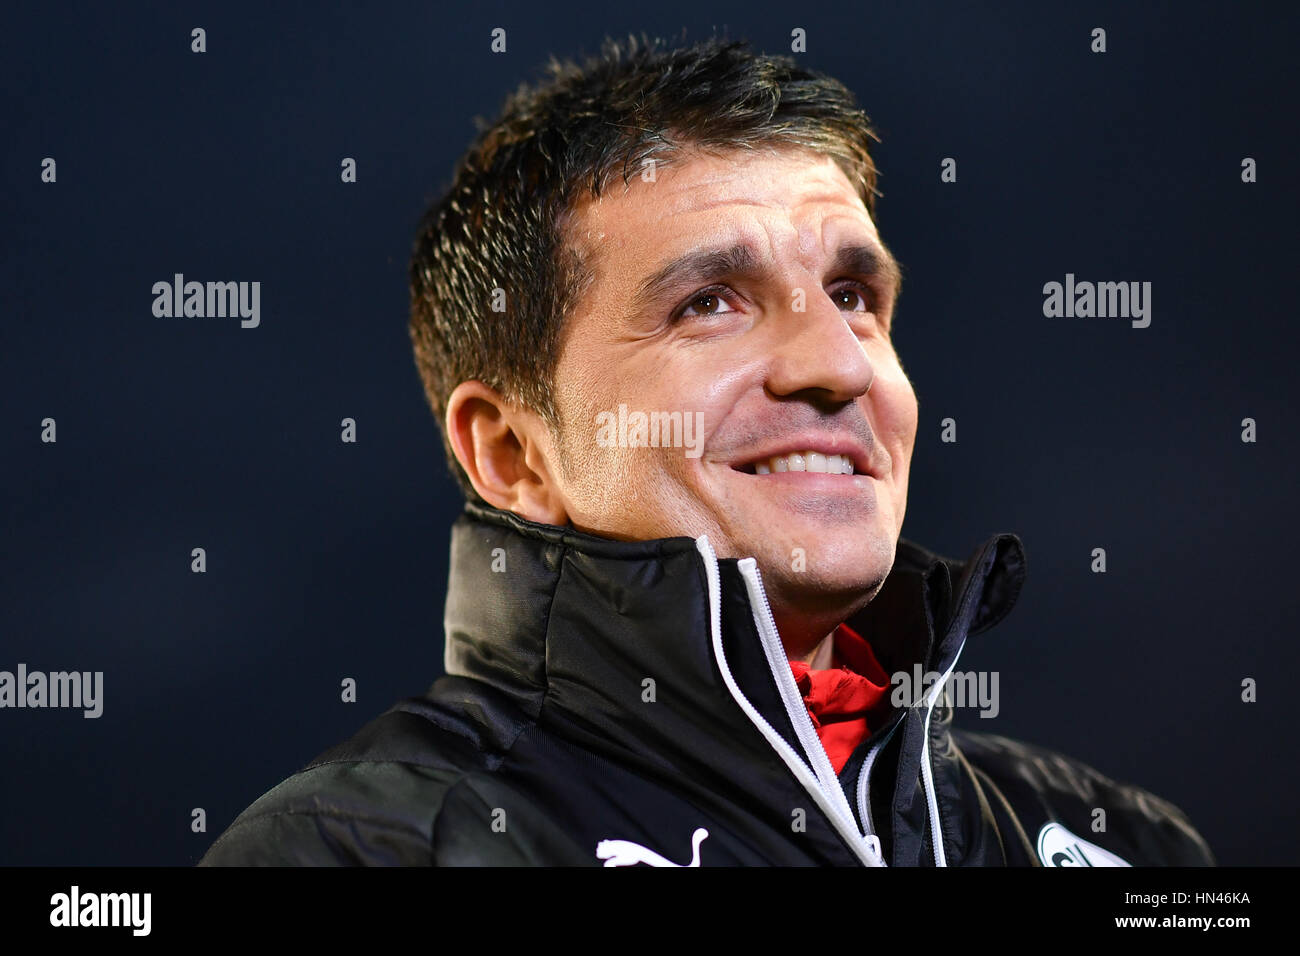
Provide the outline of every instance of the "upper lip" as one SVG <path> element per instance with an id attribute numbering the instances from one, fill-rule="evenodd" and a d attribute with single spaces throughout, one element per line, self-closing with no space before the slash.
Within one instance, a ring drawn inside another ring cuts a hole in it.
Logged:
<path id="1" fill-rule="evenodd" d="M 733 460 L 731 467 L 738 470 L 763 462 L 771 458 L 811 451 L 829 455 L 847 456 L 852 462 L 855 474 L 863 474 L 880 479 L 880 475 L 871 453 L 871 446 L 865 445 L 854 436 L 843 434 L 830 434 L 823 432 L 796 434 L 780 441 L 758 446 L 751 451 L 747 451 Z"/>

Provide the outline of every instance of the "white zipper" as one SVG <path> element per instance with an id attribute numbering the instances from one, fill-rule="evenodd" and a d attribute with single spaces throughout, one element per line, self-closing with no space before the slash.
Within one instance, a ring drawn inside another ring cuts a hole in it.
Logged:
<path id="1" fill-rule="evenodd" d="M 860 832 L 811 722 L 785 660 L 784 654 L 753 558 L 745 559 L 738 564 L 750 592 L 751 608 L 770 667 L 781 691 L 783 702 L 813 765 L 819 769 L 816 777 L 804 761 L 743 694 L 730 671 L 722 645 L 720 617 L 721 587 L 717 557 L 706 535 L 696 539 L 697 549 L 704 558 L 708 590 L 712 643 L 717 664 L 731 695 L 819 806 L 854 853 L 867 866 L 885 866 L 877 836 Z M 760 619 L 755 607 L 755 591 L 760 599 L 767 620 Z M 774 664 L 773 651 L 780 651 L 782 667 Z M 799 705 L 792 708 L 789 694 L 793 694 Z M 830 772 L 830 786 L 827 786 L 826 771 Z M 809 733 L 815 746 L 809 745 Z"/>
<path id="2" fill-rule="evenodd" d="M 876 758 L 907 717 L 905 716 L 896 721 L 882 740 L 873 746 L 865 759 L 859 778 L 857 793 L 859 816 L 863 820 L 866 831 L 874 834 L 875 829 L 870 810 L 869 791 L 869 775 Z"/>
<path id="3" fill-rule="evenodd" d="M 776 676 L 780 696 L 800 741 L 809 757 L 824 791 L 833 791 L 843 795 L 836 775 L 809 715 L 806 705 L 794 679 L 783 644 L 780 640 L 766 595 L 761 583 L 761 576 L 753 557 L 738 561 L 738 569 L 745 581 L 755 622 L 771 672 Z M 761 607 L 763 612 L 761 618 L 756 610 Z"/>
<path id="4" fill-rule="evenodd" d="M 931 831 L 932 845 L 936 867 L 947 867 L 940 821 L 937 798 L 934 788 L 929 745 L 929 726 L 934 706 L 964 648 L 965 637 L 955 656 L 940 680 L 935 683 L 928 696 L 926 716 L 923 733 L 922 772 L 927 801 Z"/>

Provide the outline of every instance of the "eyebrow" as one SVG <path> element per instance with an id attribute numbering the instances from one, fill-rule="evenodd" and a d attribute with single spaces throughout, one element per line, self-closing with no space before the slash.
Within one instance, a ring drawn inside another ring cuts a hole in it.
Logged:
<path id="1" fill-rule="evenodd" d="M 703 284 L 723 278 L 759 279 L 764 271 L 759 255 L 750 245 L 739 243 L 730 246 L 692 250 L 669 261 L 644 280 L 640 285 L 638 301 L 645 303 L 654 302 L 666 296 L 679 286 Z M 859 243 L 843 246 L 837 250 L 831 261 L 831 271 L 837 274 L 850 273 L 880 280 L 890 295 L 890 301 L 896 300 L 901 282 L 901 269 L 892 254 L 881 245 Z"/>

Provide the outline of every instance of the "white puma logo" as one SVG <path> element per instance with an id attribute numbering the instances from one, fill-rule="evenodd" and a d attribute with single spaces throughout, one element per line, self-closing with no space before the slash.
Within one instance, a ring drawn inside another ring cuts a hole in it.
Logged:
<path id="1" fill-rule="evenodd" d="M 692 836 L 692 855 L 691 862 L 687 864 L 677 864 L 645 847 L 633 842 L 621 840 L 604 840 L 599 842 L 596 849 L 597 858 L 605 860 L 604 867 L 630 866 L 642 863 L 658 867 L 700 867 L 700 845 L 709 835 L 706 828 L 696 828 Z"/>

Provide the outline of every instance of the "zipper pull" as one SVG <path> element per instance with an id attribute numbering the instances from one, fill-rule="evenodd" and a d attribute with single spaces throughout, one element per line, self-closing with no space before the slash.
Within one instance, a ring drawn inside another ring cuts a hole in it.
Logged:
<path id="1" fill-rule="evenodd" d="M 864 837 L 864 841 L 867 848 L 872 855 L 883 864 L 883 860 L 880 841 L 878 835 L 871 834 Z"/>

